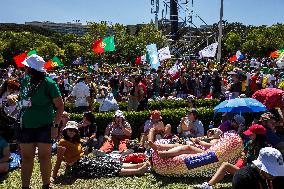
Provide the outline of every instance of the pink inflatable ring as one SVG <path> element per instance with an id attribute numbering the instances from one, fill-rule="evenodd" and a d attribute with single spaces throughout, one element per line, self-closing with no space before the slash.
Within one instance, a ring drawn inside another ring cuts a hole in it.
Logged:
<path id="1" fill-rule="evenodd" d="M 234 164 L 241 154 L 243 145 L 242 139 L 240 137 L 237 133 L 233 131 L 228 132 L 224 133 L 217 143 L 212 146 L 207 150 L 203 153 L 193 154 L 186 154 L 173 157 L 169 158 L 161 158 L 156 155 L 158 154 L 154 152 L 152 157 L 153 165 L 155 172 L 161 175 L 168 176 L 174 176 L 179 177 L 183 176 L 190 177 L 210 177 L 213 175 L 223 162 L 228 162 Z M 156 142 L 157 144 L 166 143 L 170 141 L 162 139 Z"/>

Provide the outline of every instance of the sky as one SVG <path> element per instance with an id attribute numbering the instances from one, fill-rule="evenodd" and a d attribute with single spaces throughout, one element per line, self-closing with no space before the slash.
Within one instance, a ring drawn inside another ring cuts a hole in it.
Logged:
<path id="1" fill-rule="evenodd" d="M 48 21 L 60 23 L 73 22 L 79 19 L 81 23 L 107 21 L 110 23 L 120 23 L 126 25 L 148 23 L 156 17 L 151 12 L 151 0 L 7 0 L 0 0 L 0 23 L 17 23 L 22 24 L 31 21 Z M 249 25 L 271 25 L 277 23 L 284 23 L 284 13 L 283 15 L 284 0 L 228 0 L 224 0 L 224 20 L 231 22 L 240 22 Z M 194 0 L 192 8 L 191 3 L 188 9 L 193 10 L 194 15 L 198 15 L 209 25 L 218 22 L 219 18 L 220 0 Z M 201 20 L 194 16 L 193 21 L 194 24 L 198 25 L 202 24 Z M 160 19 L 163 6 L 163 0 L 160 0 Z M 178 0 L 184 2 L 187 0 Z"/>

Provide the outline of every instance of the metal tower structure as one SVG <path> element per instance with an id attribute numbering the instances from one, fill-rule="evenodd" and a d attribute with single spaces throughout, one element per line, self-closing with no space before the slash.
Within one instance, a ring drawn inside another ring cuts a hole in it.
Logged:
<path id="1" fill-rule="evenodd" d="M 194 0 L 151 0 L 151 13 L 155 15 L 155 21 L 156 27 L 163 31 L 163 32 L 167 37 L 169 45 L 171 48 L 172 52 L 176 57 L 188 59 L 200 50 L 205 46 L 213 42 L 217 42 L 217 33 L 213 31 L 212 27 L 208 26 L 206 22 L 196 13 L 194 11 Z M 203 23 L 203 28 L 197 27 L 196 21 Z"/>

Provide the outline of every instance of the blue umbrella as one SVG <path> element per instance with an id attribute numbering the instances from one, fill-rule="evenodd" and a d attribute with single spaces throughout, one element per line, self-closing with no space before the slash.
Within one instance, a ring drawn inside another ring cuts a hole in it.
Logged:
<path id="1" fill-rule="evenodd" d="M 222 102 L 214 108 L 214 111 L 217 112 L 227 112 L 236 113 L 255 112 L 260 112 L 265 111 L 267 110 L 266 106 L 257 100 L 252 98 L 234 98 L 236 99 L 226 100 Z"/>

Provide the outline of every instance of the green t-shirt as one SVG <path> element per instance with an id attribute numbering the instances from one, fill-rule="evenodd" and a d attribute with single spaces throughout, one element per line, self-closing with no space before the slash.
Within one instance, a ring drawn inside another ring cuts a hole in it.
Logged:
<path id="1" fill-rule="evenodd" d="M 26 128 L 38 128 L 46 126 L 52 124 L 55 116 L 55 112 L 53 106 L 53 99 L 58 97 L 61 96 L 59 89 L 57 85 L 53 80 L 48 77 L 45 77 L 45 80 L 39 85 L 37 89 L 33 94 L 31 98 L 31 107 L 25 108 L 24 111 L 22 119 L 23 127 Z"/>

